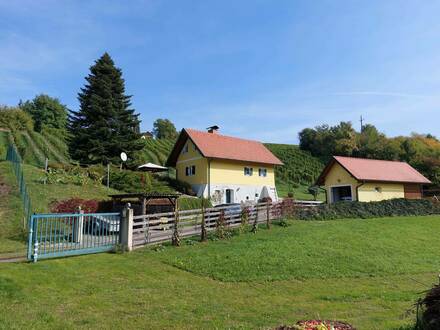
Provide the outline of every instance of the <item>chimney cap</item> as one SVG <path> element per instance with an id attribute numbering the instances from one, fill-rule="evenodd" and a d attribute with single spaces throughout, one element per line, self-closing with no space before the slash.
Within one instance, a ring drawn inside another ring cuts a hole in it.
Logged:
<path id="1" fill-rule="evenodd" d="M 212 132 L 211 133 L 215 131 L 219 130 L 220 127 L 216 125 L 212 125 L 214 126 L 211 126 L 207 128 L 208 132 Z"/>

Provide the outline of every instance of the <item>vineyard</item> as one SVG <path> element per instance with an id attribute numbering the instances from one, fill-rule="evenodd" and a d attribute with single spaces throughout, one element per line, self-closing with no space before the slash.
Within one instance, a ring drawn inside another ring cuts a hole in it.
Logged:
<path id="1" fill-rule="evenodd" d="M 45 160 L 47 157 L 50 163 L 56 163 L 67 164 L 71 163 L 68 153 L 68 148 L 64 138 L 55 130 L 44 128 L 41 133 L 36 132 L 32 129 L 32 125 L 23 124 L 17 127 L 0 127 L 0 148 L 0 156 L 5 154 L 6 147 L 9 141 L 14 142 L 25 163 L 39 167 L 44 167 Z M 278 157 L 285 164 L 276 168 L 276 185 L 280 196 L 284 197 L 290 192 L 294 193 L 296 198 L 303 199 L 310 199 L 311 195 L 308 192 L 308 187 L 313 184 L 323 168 L 322 162 L 308 153 L 299 149 L 297 145 L 279 144 L 275 144 L 269 143 L 265 146 Z M 144 140 L 144 148 L 131 157 L 135 164 L 141 164 L 149 162 L 160 165 L 164 165 L 169 154 L 174 144 L 174 140 L 148 138 Z"/>
<path id="2" fill-rule="evenodd" d="M 279 144 L 265 144 L 266 147 L 284 163 L 284 166 L 276 167 L 276 178 L 281 181 L 295 184 L 306 185 L 313 184 L 324 167 L 323 163 L 318 159 L 314 157 L 309 153 L 300 149 L 297 145 Z"/>
<path id="3" fill-rule="evenodd" d="M 164 139 L 160 139 L 146 138 L 144 143 L 145 143 L 144 147 L 135 158 L 140 163 L 145 163 L 149 162 L 160 165 L 164 166 L 170 152 L 174 145 L 175 140 Z"/>

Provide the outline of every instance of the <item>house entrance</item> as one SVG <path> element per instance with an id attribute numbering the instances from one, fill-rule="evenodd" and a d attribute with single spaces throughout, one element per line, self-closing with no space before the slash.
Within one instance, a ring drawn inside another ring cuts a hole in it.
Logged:
<path id="1" fill-rule="evenodd" d="M 231 189 L 226 189 L 226 203 L 229 204 L 233 202 L 233 195 L 234 191 Z"/>
<path id="2" fill-rule="evenodd" d="M 332 200 L 331 198 L 332 203 L 333 203 L 341 201 L 352 201 L 352 195 L 351 186 L 347 185 L 349 186 L 344 186 L 332 187 L 331 190 Z"/>

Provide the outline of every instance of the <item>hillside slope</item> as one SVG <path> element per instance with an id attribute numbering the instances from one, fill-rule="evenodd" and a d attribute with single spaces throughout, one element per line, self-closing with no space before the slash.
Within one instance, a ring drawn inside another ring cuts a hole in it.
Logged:
<path id="1" fill-rule="evenodd" d="M 144 143 L 144 147 L 135 158 L 137 162 L 141 163 L 145 163 L 149 162 L 160 165 L 164 165 L 174 145 L 175 140 L 164 139 L 160 139 L 146 138 Z"/>
<path id="2" fill-rule="evenodd" d="M 298 145 L 265 143 L 266 147 L 284 163 L 284 165 L 276 167 L 276 184 L 278 193 L 282 198 L 290 192 L 294 193 L 295 198 L 302 199 L 310 199 L 313 197 L 307 191 L 309 186 L 313 184 L 323 169 L 324 165 L 318 158 L 314 157 L 308 152 L 301 150 Z M 325 197 L 321 194 L 318 199 L 322 199 Z"/>

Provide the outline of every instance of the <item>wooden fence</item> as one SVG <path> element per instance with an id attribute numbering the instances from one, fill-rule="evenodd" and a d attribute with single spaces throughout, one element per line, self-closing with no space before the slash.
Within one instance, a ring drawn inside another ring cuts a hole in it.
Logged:
<path id="1" fill-rule="evenodd" d="M 171 241 L 178 244 L 177 240 L 181 238 L 199 235 L 203 239 L 209 231 L 213 231 L 221 226 L 225 229 L 238 227 L 245 223 L 252 226 L 256 226 L 263 223 L 270 226 L 272 220 L 276 220 L 289 215 L 293 208 L 304 207 L 313 207 L 321 203 L 311 202 L 294 201 L 287 208 L 285 203 L 281 202 L 273 203 L 263 203 L 242 207 L 238 205 L 200 209 L 189 210 L 133 216 L 128 225 L 132 226 L 131 229 L 132 238 L 130 242 L 131 248 L 135 248 L 150 244 Z"/>

